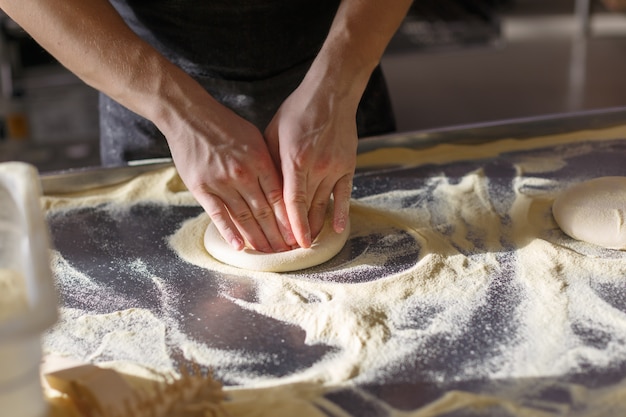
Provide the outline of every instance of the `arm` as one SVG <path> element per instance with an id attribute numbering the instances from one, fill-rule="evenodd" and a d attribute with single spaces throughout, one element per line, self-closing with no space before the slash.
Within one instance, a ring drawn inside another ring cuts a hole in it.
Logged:
<path id="1" fill-rule="evenodd" d="M 324 216 L 331 194 L 335 199 L 334 228 L 338 233 L 345 228 L 349 213 L 349 203 L 356 160 L 357 137 L 355 117 L 358 105 L 373 69 L 377 66 L 388 43 L 406 14 L 412 0 L 342 0 L 324 45 L 301 84 L 285 101 L 265 132 L 274 158 L 280 162 L 284 184 L 284 196 L 292 229 L 300 246 L 308 247 L 323 225 Z"/>
<path id="2" fill-rule="evenodd" d="M 108 95 L 131 110 L 154 122 L 166 137 L 174 160 L 182 179 L 198 201 L 211 217 L 225 239 L 238 249 L 242 248 L 244 236 L 256 249 L 267 252 L 285 250 L 296 243 L 291 233 L 282 194 L 282 185 L 280 177 L 261 134 L 255 127 L 216 101 L 189 76 L 166 59 L 148 44 L 134 34 L 107 0 L 0 0 L 0 7 L 58 60 L 88 84 Z"/>

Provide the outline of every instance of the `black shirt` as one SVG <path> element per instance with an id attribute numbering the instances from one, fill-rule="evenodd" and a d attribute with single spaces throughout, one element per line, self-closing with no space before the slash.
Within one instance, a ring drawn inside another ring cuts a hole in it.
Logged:
<path id="1" fill-rule="evenodd" d="M 131 29 L 190 75 L 217 100 L 257 126 L 262 133 L 280 105 L 299 84 L 326 38 L 339 4 L 339 0 L 110 0 Z M 151 122 L 126 109 L 105 95 L 100 95 L 100 126 L 101 158 L 104 166 L 123 165 L 132 160 L 169 156 L 169 150 L 164 137 Z M 382 73 L 378 67 L 371 78 L 358 110 L 356 120 L 359 136 L 367 136 L 390 132 L 395 127 L 390 102 Z"/>

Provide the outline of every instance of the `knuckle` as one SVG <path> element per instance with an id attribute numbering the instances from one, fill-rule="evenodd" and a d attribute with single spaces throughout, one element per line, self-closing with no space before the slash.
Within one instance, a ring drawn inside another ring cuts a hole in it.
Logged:
<path id="1" fill-rule="evenodd" d="M 203 194 L 207 195 L 211 194 L 211 187 L 207 183 L 207 182 L 200 178 L 190 178 L 186 180 L 186 185 L 188 190 L 194 194 Z"/>
<path id="2" fill-rule="evenodd" d="M 325 199 L 320 199 L 313 201 L 311 205 L 311 210 L 318 211 L 325 211 L 328 205 L 328 199 L 324 200 Z"/>
<path id="3" fill-rule="evenodd" d="M 240 224 L 246 224 L 250 222 L 250 221 L 254 219 L 252 212 L 248 210 L 241 210 L 230 214 L 232 215 L 231 216 L 234 220 Z"/>
<path id="4" fill-rule="evenodd" d="M 323 157 L 317 160 L 313 167 L 314 172 L 327 172 L 331 170 L 336 166 L 331 159 L 330 156 L 326 156 L 328 157 Z"/>
<path id="5" fill-rule="evenodd" d="M 305 193 L 301 192 L 294 192 L 285 198 L 286 202 L 291 204 L 294 205 L 306 205 L 307 203 L 307 197 Z"/>
<path id="6" fill-rule="evenodd" d="M 306 149 L 302 149 L 290 156 L 290 161 L 293 166 L 294 170 L 300 170 L 305 169 L 310 166 L 314 163 L 313 156 L 311 153 L 306 151 Z"/>
<path id="7" fill-rule="evenodd" d="M 283 201 L 283 194 L 282 189 L 276 189 L 268 192 L 267 191 L 266 197 L 269 203 L 273 206 L 279 204 Z"/>
<path id="8" fill-rule="evenodd" d="M 273 218 L 274 216 L 273 210 L 268 206 L 263 206 L 254 209 L 253 214 L 254 218 L 260 221 L 267 220 Z"/>
<path id="9" fill-rule="evenodd" d="M 212 210 L 207 211 L 207 213 L 213 222 L 217 224 L 223 224 L 227 223 L 227 220 L 228 214 L 222 210 L 213 209 L 214 210 Z"/>
<path id="10" fill-rule="evenodd" d="M 230 167 L 229 174 L 224 180 L 228 182 L 249 183 L 251 177 L 250 172 L 247 166 L 242 164 L 238 163 Z"/>

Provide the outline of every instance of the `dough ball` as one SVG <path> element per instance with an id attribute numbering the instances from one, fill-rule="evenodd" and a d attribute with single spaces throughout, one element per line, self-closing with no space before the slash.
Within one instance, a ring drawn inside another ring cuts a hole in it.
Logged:
<path id="1" fill-rule="evenodd" d="M 601 177 L 574 185 L 559 195 L 553 203 L 553 215 L 560 228 L 568 235 L 575 239 L 612 249 L 626 250 L 626 177 Z"/>
<path id="2" fill-rule="evenodd" d="M 289 251 L 277 253 L 263 253 L 247 247 L 240 251 L 234 250 L 223 238 L 212 221 L 208 226 L 204 236 L 204 245 L 210 255 L 223 263 L 244 269 L 271 272 L 283 272 L 299 270 L 318 265 L 329 260 L 339 253 L 345 244 L 350 232 L 349 221 L 343 233 L 337 234 L 332 227 L 332 205 L 327 212 L 326 218 L 322 230 L 309 248 L 297 248 Z"/>

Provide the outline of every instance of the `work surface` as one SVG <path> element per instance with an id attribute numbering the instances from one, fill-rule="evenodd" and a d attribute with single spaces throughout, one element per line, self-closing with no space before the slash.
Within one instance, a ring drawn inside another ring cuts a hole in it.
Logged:
<path id="1" fill-rule="evenodd" d="M 84 198 L 79 195 L 46 198 L 47 216 L 53 243 L 53 268 L 62 300 L 62 319 L 46 337 L 45 350 L 127 370 L 167 372 L 190 360 L 212 368 L 236 401 L 239 390 L 257 402 L 254 415 L 280 415 L 280 410 L 302 409 L 304 415 L 334 416 L 625 415 L 626 404 L 626 254 L 573 241 L 560 231 L 551 217 L 551 201 L 566 186 L 592 177 L 626 174 L 626 129 L 614 124 L 625 112 L 389 138 L 383 148 L 378 140 L 363 143 L 354 185 L 353 232 L 344 250 L 332 260 L 316 268 L 288 274 L 254 273 L 220 265 L 201 252 L 200 238 L 206 222 L 200 207 L 187 203 L 186 192 L 178 187 L 173 169 L 166 168 L 149 174 L 165 187 L 159 199 L 140 196 L 147 186 L 139 183 L 131 201 L 106 187 Z M 497 136 L 526 138 L 487 143 Z M 433 144 L 447 138 L 457 143 L 443 147 Z"/>

